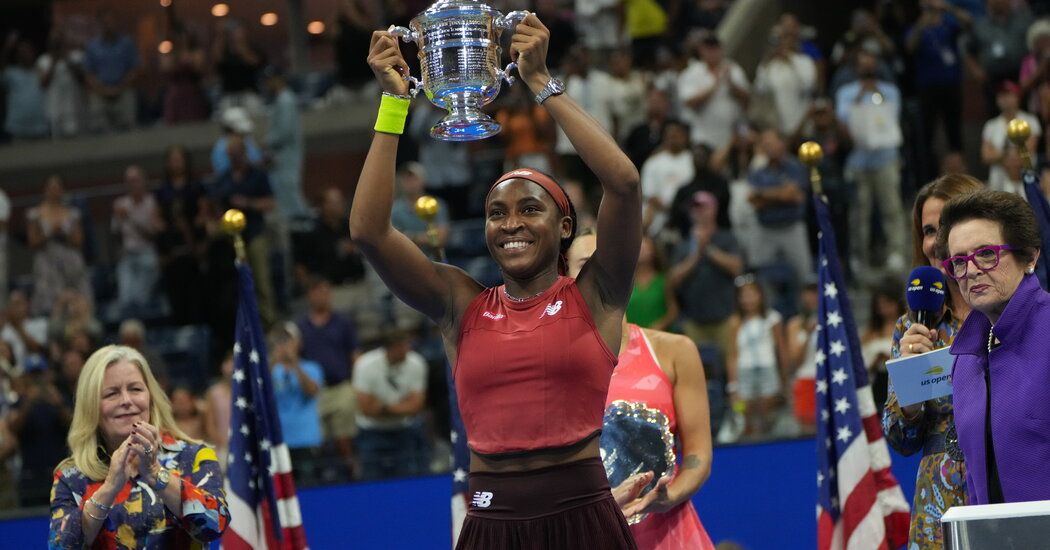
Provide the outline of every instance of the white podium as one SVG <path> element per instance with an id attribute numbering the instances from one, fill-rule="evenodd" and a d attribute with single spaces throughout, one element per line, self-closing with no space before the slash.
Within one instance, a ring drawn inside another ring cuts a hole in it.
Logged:
<path id="1" fill-rule="evenodd" d="M 987 505 L 959 506 L 950 508 L 941 518 L 946 550 L 1025 550 L 1050 548 L 1050 500 L 1027 502 Z"/>

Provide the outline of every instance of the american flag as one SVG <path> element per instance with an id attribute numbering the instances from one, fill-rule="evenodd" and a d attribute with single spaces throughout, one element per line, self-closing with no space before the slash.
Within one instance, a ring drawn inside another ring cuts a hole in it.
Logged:
<path id="1" fill-rule="evenodd" d="M 221 541 L 225 550 L 267 549 L 305 549 L 307 545 L 293 478 L 289 451 L 284 442 L 277 415 L 262 329 L 256 304 L 253 278 L 247 264 L 239 261 L 237 265 L 240 295 L 236 322 L 231 395 L 232 407 L 228 463 L 225 486 L 231 521 Z"/>
<path id="2" fill-rule="evenodd" d="M 898 548 L 907 542 L 909 523 L 909 506 L 899 485 L 890 470 L 890 458 L 874 403 L 840 264 L 836 255 L 835 239 L 827 204 L 815 194 L 814 203 L 819 229 L 818 239 L 819 257 L 818 275 L 819 289 L 816 391 L 818 417 L 816 442 L 818 459 L 817 489 L 818 550 L 861 549 L 873 548 L 884 549 Z"/>
<path id="3" fill-rule="evenodd" d="M 464 428 L 458 405 L 458 400 L 450 367 L 446 371 L 447 384 L 449 389 L 450 423 L 451 428 L 450 439 L 452 447 L 452 489 L 451 493 L 452 547 L 456 545 L 466 515 L 467 501 L 467 483 L 469 467 L 469 452 Z"/>

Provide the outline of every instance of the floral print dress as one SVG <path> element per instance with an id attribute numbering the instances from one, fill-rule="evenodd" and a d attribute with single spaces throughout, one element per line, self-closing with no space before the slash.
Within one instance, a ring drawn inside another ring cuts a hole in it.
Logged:
<path id="1" fill-rule="evenodd" d="M 97 549 L 195 549 L 208 547 L 208 542 L 219 539 L 231 518 L 226 505 L 221 470 L 215 452 L 211 447 L 177 440 L 165 433 L 158 458 L 161 467 L 173 471 L 172 483 L 176 482 L 176 472 L 182 480 L 183 517 L 179 518 L 166 508 L 159 495 L 144 483 L 130 480 L 116 496 L 112 508 L 90 548 Z M 49 549 L 85 548 L 81 526 L 83 505 L 102 486 L 102 481 L 92 481 L 71 464 L 56 471 L 51 498 L 51 515 L 48 540 Z"/>
<path id="2" fill-rule="evenodd" d="M 908 456 L 920 451 L 924 452 L 918 470 L 910 526 L 908 550 L 942 549 L 943 541 L 940 519 L 944 512 L 951 507 L 966 504 L 966 479 L 964 462 L 955 460 L 944 450 L 944 445 L 934 445 L 927 454 L 926 447 L 938 439 L 943 440 L 945 433 L 954 428 L 954 419 L 951 395 L 925 402 L 919 415 L 913 420 L 906 419 L 891 383 L 882 419 L 883 430 L 890 445 L 903 455 Z M 948 313 L 937 328 L 939 339 L 936 347 L 949 346 L 962 323 Z M 897 322 L 893 336 L 892 358 L 901 357 L 900 340 L 913 323 L 905 314 Z"/>

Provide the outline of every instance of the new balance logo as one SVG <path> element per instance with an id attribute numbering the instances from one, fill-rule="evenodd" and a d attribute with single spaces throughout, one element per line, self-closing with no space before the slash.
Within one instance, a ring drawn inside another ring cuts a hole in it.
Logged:
<path id="1" fill-rule="evenodd" d="M 493 497 L 493 493 L 489 492 L 481 492 L 479 491 L 474 494 L 472 501 L 472 506 L 480 508 L 487 508 L 491 505 L 491 501 Z"/>
<path id="2" fill-rule="evenodd" d="M 562 307 L 563 301 L 559 300 L 556 303 L 550 304 L 546 306 L 543 314 L 541 314 L 540 319 L 544 316 L 552 316 L 558 313 Z"/>

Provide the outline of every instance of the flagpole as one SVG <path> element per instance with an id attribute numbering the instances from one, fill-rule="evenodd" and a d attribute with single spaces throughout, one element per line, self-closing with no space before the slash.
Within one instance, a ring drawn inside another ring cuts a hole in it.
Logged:
<path id="1" fill-rule="evenodd" d="M 440 245 L 438 233 L 434 221 L 440 209 L 440 204 L 434 196 L 424 195 L 418 198 L 414 206 L 416 215 L 426 223 L 427 228 L 426 233 L 431 246 L 438 261 L 444 263 L 446 262 L 446 258 L 444 248 Z"/>
<path id="2" fill-rule="evenodd" d="M 817 143 L 813 141 L 807 141 L 800 146 L 798 150 L 798 156 L 801 162 L 810 168 L 810 182 L 814 193 L 827 203 L 827 200 L 823 193 L 822 184 L 822 178 L 818 168 L 823 158 L 822 147 Z"/>
<path id="3" fill-rule="evenodd" d="M 237 209 L 229 209 L 224 214 L 222 218 L 222 228 L 233 240 L 235 251 L 236 259 L 239 263 L 246 261 L 246 250 L 244 241 L 241 234 L 246 226 L 246 219 L 244 213 Z"/>
<path id="4" fill-rule="evenodd" d="M 232 238 L 236 255 L 235 267 L 238 284 L 238 301 L 232 357 L 234 367 L 231 377 L 230 418 L 231 427 L 225 483 L 227 501 L 232 512 L 230 524 L 223 536 L 222 545 L 226 550 L 306 550 L 308 546 L 297 497 L 290 454 L 284 439 L 277 410 L 265 338 L 255 298 L 254 283 L 242 234 L 246 226 L 246 215 L 236 208 L 224 211 L 220 227 Z"/>
<path id="5" fill-rule="evenodd" d="M 824 550 L 899 548 L 907 541 L 909 529 L 909 506 L 890 469 L 891 461 L 879 421 L 880 413 L 874 403 L 845 279 L 836 250 L 836 238 L 818 167 L 824 157 L 821 145 L 807 141 L 798 150 L 799 159 L 810 168 L 814 213 L 818 227 L 818 293 L 815 362 L 815 377 L 817 476 L 817 549 Z"/>

